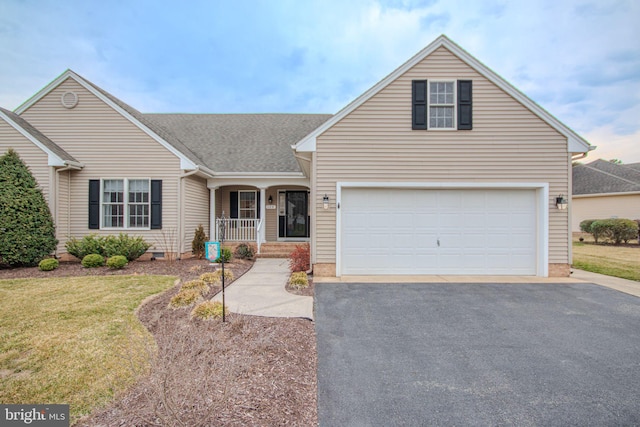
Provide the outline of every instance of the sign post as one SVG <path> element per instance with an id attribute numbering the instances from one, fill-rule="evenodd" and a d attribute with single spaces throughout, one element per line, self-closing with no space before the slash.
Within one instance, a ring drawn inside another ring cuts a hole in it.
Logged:
<path id="1" fill-rule="evenodd" d="M 218 249 L 219 257 L 221 261 L 221 268 L 222 300 L 222 320 L 224 324 L 226 321 L 225 296 L 225 260 L 223 255 L 221 252 L 221 246 L 224 242 L 225 238 L 225 232 L 226 228 L 224 210 L 220 219 L 219 232 L 219 245 Z"/>

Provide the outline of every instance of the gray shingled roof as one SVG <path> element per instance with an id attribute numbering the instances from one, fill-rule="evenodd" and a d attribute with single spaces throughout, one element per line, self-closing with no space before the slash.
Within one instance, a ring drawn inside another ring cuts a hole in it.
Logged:
<path id="1" fill-rule="evenodd" d="M 0 110 L 12 120 L 16 124 L 46 147 L 64 161 L 79 163 L 76 159 L 43 134 L 22 117 L 10 111 L 0 107 Z"/>
<path id="2" fill-rule="evenodd" d="M 624 165 L 635 170 L 640 171 L 640 163 L 634 163 L 632 164 L 628 164 Z"/>
<path id="3" fill-rule="evenodd" d="M 144 114 L 145 118 L 156 128 L 161 128 L 174 135 L 203 160 L 205 166 L 217 172 L 297 172 L 301 171 L 290 147 L 331 117 L 325 114 Z"/>
<path id="4" fill-rule="evenodd" d="M 584 165 L 573 166 L 573 195 L 634 192 L 640 192 L 640 164 L 621 165 L 598 159 L 591 163 Z"/>

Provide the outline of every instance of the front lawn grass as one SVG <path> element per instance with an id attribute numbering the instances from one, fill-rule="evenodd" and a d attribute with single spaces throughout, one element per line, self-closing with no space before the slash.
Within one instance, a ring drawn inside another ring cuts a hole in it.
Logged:
<path id="1" fill-rule="evenodd" d="M 110 401 L 117 392 L 124 390 L 148 370 L 156 347 L 152 337 L 135 316 L 134 311 L 146 297 L 168 289 L 173 285 L 175 278 L 166 276 L 95 276 L 88 277 L 0 280 L 0 402 L 7 404 L 70 404 L 71 422 L 75 422 L 81 416 Z"/>
<path id="2" fill-rule="evenodd" d="M 609 245 L 598 245 L 587 243 L 573 242 L 573 266 L 578 269 L 631 280 L 640 281 L 640 246 L 636 247 L 621 247 Z"/>

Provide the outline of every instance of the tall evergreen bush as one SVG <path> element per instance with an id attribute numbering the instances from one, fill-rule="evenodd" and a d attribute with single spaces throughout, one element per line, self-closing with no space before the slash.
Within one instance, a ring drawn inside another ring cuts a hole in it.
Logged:
<path id="1" fill-rule="evenodd" d="M 35 179 L 25 164 L 14 150 L 10 149 L 0 159 L 0 265 L 7 266 L 28 266 L 37 265 L 39 261 L 54 251 L 58 242 L 55 237 L 55 228 L 51 214 L 43 194 Z"/>

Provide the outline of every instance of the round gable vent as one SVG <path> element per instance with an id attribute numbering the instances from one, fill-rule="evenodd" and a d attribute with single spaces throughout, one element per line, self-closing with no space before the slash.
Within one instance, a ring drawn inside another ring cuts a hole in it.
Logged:
<path id="1" fill-rule="evenodd" d="M 78 103 L 78 97 L 76 93 L 72 92 L 69 91 L 64 93 L 61 98 L 61 102 L 64 107 L 70 109 L 74 108 Z"/>

